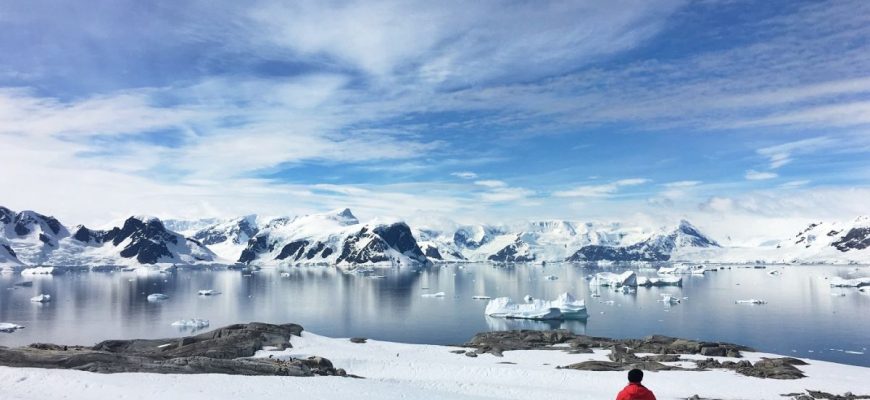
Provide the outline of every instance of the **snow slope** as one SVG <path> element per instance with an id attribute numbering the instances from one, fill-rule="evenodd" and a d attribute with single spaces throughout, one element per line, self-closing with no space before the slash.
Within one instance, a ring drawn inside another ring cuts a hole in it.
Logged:
<path id="1" fill-rule="evenodd" d="M 424 264 L 429 262 L 418 245 L 408 225 L 402 222 L 361 224 L 348 208 L 320 214 L 315 214 L 292 218 L 284 218 L 272 220 L 251 239 L 239 258 L 239 262 L 261 265 L 273 265 L 326 264 L 344 266 L 353 266 L 367 264 L 398 265 Z"/>
<path id="2" fill-rule="evenodd" d="M 626 383 L 626 372 L 602 372 L 559 370 L 554 367 L 589 360 L 607 360 L 607 351 L 596 350 L 594 354 L 572 354 L 553 350 L 508 351 L 500 358 L 487 354 L 473 358 L 451 353 L 457 348 L 373 341 L 358 345 L 346 339 L 334 339 L 303 332 L 302 336 L 291 341 L 293 348 L 282 351 L 259 351 L 258 357 L 304 357 L 315 355 L 327 358 L 336 366 L 366 379 L 331 377 L 294 378 L 290 377 L 256 377 L 223 375 L 99 374 L 76 371 L 0 367 L 4 398 L 20 400 L 40 400 L 57 398 L 98 400 L 123 398 L 129 399 L 180 398 L 191 400 L 234 400 L 242 398 L 261 399 L 282 398 L 290 394 L 297 398 L 332 400 L 357 399 L 361 400 L 386 399 L 480 400 L 487 399 L 612 399 Z M 746 377 L 731 371 L 717 370 L 703 372 L 683 371 L 666 371 L 646 374 L 644 382 L 660 399 L 688 398 L 696 393 L 703 398 L 746 399 L 785 399 L 780 394 L 804 392 L 806 388 L 840 394 L 849 391 L 858 394 L 867 394 L 870 368 L 807 360 L 811 365 L 799 366 L 808 377 L 797 380 L 777 380 Z M 779 357 L 762 353 L 745 353 L 745 359 L 755 362 L 762 357 Z"/>

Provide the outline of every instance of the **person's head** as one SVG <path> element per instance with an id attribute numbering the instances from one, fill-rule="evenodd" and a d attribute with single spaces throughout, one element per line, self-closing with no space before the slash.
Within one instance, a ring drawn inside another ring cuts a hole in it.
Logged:
<path id="1" fill-rule="evenodd" d="M 628 372 L 628 381 L 632 383 L 639 383 L 642 381 L 643 377 L 643 372 L 639 369 L 633 369 Z"/>

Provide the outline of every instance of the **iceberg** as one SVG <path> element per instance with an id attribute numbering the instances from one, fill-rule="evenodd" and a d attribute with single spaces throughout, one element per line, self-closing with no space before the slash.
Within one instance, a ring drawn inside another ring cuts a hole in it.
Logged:
<path id="1" fill-rule="evenodd" d="M 445 297 L 445 292 L 439 292 L 435 293 L 432 293 L 422 294 L 421 297 L 428 298 L 441 298 Z"/>
<path id="2" fill-rule="evenodd" d="M 32 301 L 30 302 L 42 303 L 46 303 L 51 301 L 51 295 L 45 294 L 41 294 L 39 295 L 34 297 L 30 299 Z"/>
<path id="3" fill-rule="evenodd" d="M 170 297 L 166 295 L 161 293 L 155 293 L 147 296 L 147 301 L 152 302 L 156 302 L 168 299 Z"/>
<path id="4" fill-rule="evenodd" d="M 15 331 L 20 329 L 24 329 L 24 326 L 19 325 L 12 323 L 0 323 L 0 332 L 7 333 L 11 333 Z"/>
<path id="5" fill-rule="evenodd" d="M 490 300 L 491 298 L 490 296 L 480 295 L 475 295 L 477 296 L 472 296 L 472 299 L 477 300 Z"/>
<path id="6" fill-rule="evenodd" d="M 737 304 L 747 304 L 760 305 L 767 304 L 767 302 L 763 300 L 757 299 L 751 298 L 753 299 L 738 300 L 734 302 Z"/>
<path id="7" fill-rule="evenodd" d="M 666 274 L 670 275 L 683 274 L 704 274 L 706 271 L 706 267 L 702 265 L 692 265 L 678 264 L 671 267 L 663 267 L 658 270 L 658 274 Z"/>
<path id="8" fill-rule="evenodd" d="M 30 268 L 26 268 L 21 271 L 21 275 L 57 275 L 63 273 L 63 270 L 57 267 L 34 267 Z"/>
<path id="9" fill-rule="evenodd" d="M 846 279 L 839 277 L 833 277 L 830 281 L 830 287 L 851 287 L 860 288 L 866 286 L 870 286 L 870 277 L 850 279 Z"/>
<path id="10" fill-rule="evenodd" d="M 485 315 L 491 317 L 515 319 L 546 320 L 581 319 L 588 318 L 588 314 L 585 304 L 582 300 L 577 300 L 569 293 L 564 293 L 556 299 L 552 301 L 547 301 L 535 299 L 527 303 L 515 303 L 510 297 L 502 297 L 490 300 L 485 309 Z"/>
<path id="11" fill-rule="evenodd" d="M 203 296 L 210 296 L 219 294 L 221 293 L 214 290 L 209 289 L 207 290 L 200 290 L 198 291 L 198 295 Z"/>
<path id="12" fill-rule="evenodd" d="M 621 274 L 606 272 L 597 273 L 590 282 L 590 286 L 609 286 L 613 287 L 630 286 L 637 286 L 637 277 L 634 271 L 627 271 Z"/>
<path id="13" fill-rule="evenodd" d="M 637 286 L 650 287 L 675 286 L 682 286 L 682 277 L 676 276 L 662 276 L 660 277 L 637 277 Z"/>
<path id="14" fill-rule="evenodd" d="M 210 323 L 209 320 L 193 318 L 191 319 L 185 319 L 176 321 L 171 324 L 173 326 L 184 328 L 201 329 L 209 326 Z"/>

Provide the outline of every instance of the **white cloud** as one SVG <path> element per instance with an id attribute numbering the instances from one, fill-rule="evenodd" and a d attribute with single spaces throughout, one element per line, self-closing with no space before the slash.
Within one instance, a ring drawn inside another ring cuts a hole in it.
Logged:
<path id="1" fill-rule="evenodd" d="M 778 174 L 771 172 L 765 172 L 753 170 L 747 170 L 744 177 L 748 180 L 767 180 L 777 178 Z"/>
<path id="2" fill-rule="evenodd" d="M 569 190 L 559 191 L 554 192 L 553 195 L 557 197 L 607 197 L 615 194 L 623 187 L 640 185 L 649 182 L 649 179 L 635 178 L 624 179 L 605 184 L 597 185 L 589 185 L 579 186 Z"/>
<path id="3" fill-rule="evenodd" d="M 498 188 L 507 187 L 508 185 L 504 181 L 496 180 L 478 180 L 473 183 L 480 186 L 484 186 L 490 188 Z"/>
<path id="4" fill-rule="evenodd" d="M 795 181 L 791 181 L 783 183 L 780 187 L 787 188 L 793 188 L 800 187 L 808 185 L 811 181 L 809 180 L 793 180 Z"/>
<path id="5" fill-rule="evenodd" d="M 666 183 L 665 182 L 662 186 L 666 187 L 667 188 L 684 188 L 696 186 L 702 183 L 701 181 L 687 180 L 683 180 L 685 181 L 678 181 Z"/>
<path id="6" fill-rule="evenodd" d="M 451 175 L 459 178 L 466 179 L 473 179 L 477 178 L 477 174 L 473 172 L 464 171 L 462 172 L 457 172 L 451 173 Z"/>

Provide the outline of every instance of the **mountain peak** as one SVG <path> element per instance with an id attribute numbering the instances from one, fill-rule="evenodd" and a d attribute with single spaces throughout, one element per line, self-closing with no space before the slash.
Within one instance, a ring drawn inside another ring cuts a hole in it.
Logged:
<path id="1" fill-rule="evenodd" d="M 345 208 L 341 209 L 337 209 L 332 211 L 326 214 L 333 218 L 348 225 L 354 225 L 359 223 L 359 221 L 349 208 Z"/>

